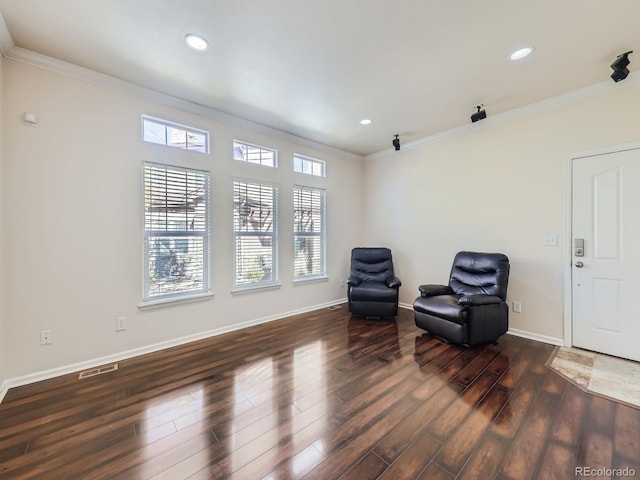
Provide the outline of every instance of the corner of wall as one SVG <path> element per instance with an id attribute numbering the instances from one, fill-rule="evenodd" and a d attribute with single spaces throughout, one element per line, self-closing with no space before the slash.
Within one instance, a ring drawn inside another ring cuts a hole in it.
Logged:
<path id="1" fill-rule="evenodd" d="M 3 106 L 2 100 L 3 96 L 3 79 L 2 75 L 3 69 L 3 56 L 0 54 L 0 285 L 6 285 L 5 281 L 4 256 L 5 249 L 4 244 L 4 186 L 5 176 L 3 171 L 4 167 L 3 154 L 3 132 L 2 128 Z M 0 403 L 6 392 L 6 365 L 7 361 L 6 356 L 6 333 L 7 329 L 6 324 L 6 314 L 4 289 L 0 287 Z"/>

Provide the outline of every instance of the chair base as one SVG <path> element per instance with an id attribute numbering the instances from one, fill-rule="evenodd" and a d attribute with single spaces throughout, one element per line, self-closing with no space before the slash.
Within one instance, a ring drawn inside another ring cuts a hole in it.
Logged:
<path id="1" fill-rule="evenodd" d="M 397 303 L 377 302 L 355 301 L 351 301 L 349 304 L 349 310 L 352 314 L 368 318 L 392 318 L 398 315 L 398 307 Z"/>
<path id="2" fill-rule="evenodd" d="M 461 325 L 421 312 L 415 311 L 415 323 L 417 327 L 427 331 L 435 336 L 452 343 L 463 344 L 463 345 L 468 344 L 468 341 L 466 328 Z"/>
<path id="3" fill-rule="evenodd" d="M 488 342 L 497 343 L 498 337 L 506 333 L 508 329 L 508 321 L 505 319 L 497 321 L 492 325 L 485 325 L 480 331 L 470 331 L 469 326 L 465 324 L 461 325 L 447 320 L 414 310 L 416 326 L 427 331 L 437 337 L 449 342 L 458 344 L 469 347 Z"/>
<path id="4" fill-rule="evenodd" d="M 359 318 L 368 321 L 374 322 L 381 321 L 379 322 L 386 321 L 394 321 L 396 317 L 392 316 L 368 316 L 357 314 L 352 313 L 352 318 Z"/>

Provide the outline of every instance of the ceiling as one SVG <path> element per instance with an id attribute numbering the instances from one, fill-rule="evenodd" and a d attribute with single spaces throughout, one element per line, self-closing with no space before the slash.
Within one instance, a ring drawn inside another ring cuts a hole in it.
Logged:
<path id="1" fill-rule="evenodd" d="M 395 133 L 405 142 L 423 138 L 469 123 L 475 105 L 483 103 L 489 116 L 611 79 L 609 66 L 618 54 L 635 49 L 629 69 L 640 63 L 640 0 L 623 0 L 195 0 L 0 0 L 0 9 L 15 46 L 59 59 L 311 140 L 362 155 L 388 150 Z M 184 39 L 187 33 L 199 33 L 208 39 L 209 49 L 201 53 L 187 48 Z M 515 49 L 528 45 L 536 47 L 532 55 L 515 63 L 508 58 Z M 358 122 L 366 117 L 373 121 L 365 127 Z"/>

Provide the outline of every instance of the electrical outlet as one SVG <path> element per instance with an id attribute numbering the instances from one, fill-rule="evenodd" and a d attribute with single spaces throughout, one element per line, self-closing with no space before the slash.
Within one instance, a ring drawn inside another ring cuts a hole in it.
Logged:
<path id="1" fill-rule="evenodd" d="M 339 281 L 339 287 L 342 288 L 345 286 L 345 280 L 344 278 L 340 278 Z"/>
<path id="2" fill-rule="evenodd" d="M 125 316 L 118 316 L 116 319 L 116 331 L 121 331 L 126 330 L 127 326 L 127 317 Z"/>
<path id="3" fill-rule="evenodd" d="M 513 312 L 517 313 L 521 313 L 522 311 L 522 305 L 520 301 L 514 301 L 513 300 L 512 305 Z"/>
<path id="4" fill-rule="evenodd" d="M 41 333 L 40 342 L 41 340 L 41 345 L 48 345 L 52 344 L 52 330 L 42 330 Z"/>

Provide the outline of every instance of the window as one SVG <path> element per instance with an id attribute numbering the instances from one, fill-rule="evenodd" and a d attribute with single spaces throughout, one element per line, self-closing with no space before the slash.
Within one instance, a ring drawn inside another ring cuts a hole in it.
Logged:
<path id="1" fill-rule="evenodd" d="M 272 185 L 247 181 L 238 180 L 234 182 L 234 224 L 235 246 L 235 287 L 254 287 L 273 284 L 277 283 L 277 188 Z"/>
<path id="2" fill-rule="evenodd" d="M 205 131 L 190 127 L 147 116 L 142 116 L 143 128 L 143 141 L 189 150 L 204 153 L 209 153 L 209 133 Z"/>
<path id="3" fill-rule="evenodd" d="M 144 191 L 144 301 L 186 297 L 208 292 L 209 288 L 209 172 L 149 163 L 143 163 Z"/>
<path id="4" fill-rule="evenodd" d="M 234 160 L 243 161 L 248 163 L 257 164 L 270 167 L 277 167 L 277 150 L 250 144 L 234 140 L 233 144 Z"/>
<path id="5" fill-rule="evenodd" d="M 325 163 L 324 161 L 311 158 L 296 154 L 294 154 L 294 172 L 306 174 L 321 177 L 325 177 Z"/>
<path id="6" fill-rule="evenodd" d="M 294 186 L 294 278 L 313 277 L 326 275 L 325 260 L 325 235 L 326 231 L 325 202 L 325 190 L 299 186 Z"/>

